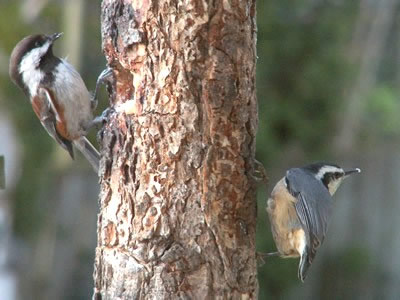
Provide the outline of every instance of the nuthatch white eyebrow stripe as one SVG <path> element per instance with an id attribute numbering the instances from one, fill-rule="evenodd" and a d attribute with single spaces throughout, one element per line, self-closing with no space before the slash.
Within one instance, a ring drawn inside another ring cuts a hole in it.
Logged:
<path id="1" fill-rule="evenodd" d="M 359 168 L 345 170 L 335 164 L 323 163 L 315 163 L 299 168 L 293 168 L 288 170 L 285 177 L 280 180 L 275 186 L 267 203 L 266 209 L 269 217 L 272 233 L 278 252 L 269 254 L 271 255 L 276 254 L 282 257 L 300 257 L 298 271 L 298 275 L 301 281 L 305 280 L 309 267 L 310 267 L 318 249 L 324 240 L 332 213 L 333 201 L 332 197 L 343 180 L 347 176 L 362 172 Z"/>

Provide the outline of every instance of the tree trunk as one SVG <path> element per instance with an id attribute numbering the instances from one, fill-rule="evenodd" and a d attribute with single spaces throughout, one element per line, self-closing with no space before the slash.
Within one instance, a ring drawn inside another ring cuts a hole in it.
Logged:
<path id="1" fill-rule="evenodd" d="M 103 0 L 102 5 L 102 29 L 103 47 L 108 63 L 114 70 L 114 80 L 111 103 L 115 110 L 99 136 L 102 147 L 100 208 L 94 278 L 95 282 L 94 299 L 256 299 L 258 290 L 255 249 L 256 212 L 255 183 L 253 179 L 257 109 L 255 86 L 256 37 L 255 0 L 197 1 L 169 0 L 152 1 L 146 0 Z"/>

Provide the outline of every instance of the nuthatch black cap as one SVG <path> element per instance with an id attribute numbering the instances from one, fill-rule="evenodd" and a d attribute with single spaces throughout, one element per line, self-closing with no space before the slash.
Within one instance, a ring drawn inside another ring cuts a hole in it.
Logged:
<path id="1" fill-rule="evenodd" d="M 323 163 L 315 163 L 299 168 L 293 168 L 288 170 L 285 177 L 280 180 L 275 186 L 267 203 L 266 209 L 269 217 L 272 232 L 278 252 L 276 254 L 282 257 L 300 257 L 298 272 L 299 277 L 303 282 L 308 270 L 312 263 L 318 249 L 324 240 L 332 213 L 333 200 L 332 196 L 340 185 L 344 178 L 352 174 L 361 173 L 359 168 L 345 170 L 335 164 Z"/>

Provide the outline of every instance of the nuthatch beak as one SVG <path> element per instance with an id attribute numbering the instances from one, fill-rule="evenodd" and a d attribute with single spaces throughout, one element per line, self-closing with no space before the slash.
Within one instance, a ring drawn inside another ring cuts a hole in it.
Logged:
<path id="1" fill-rule="evenodd" d="M 343 179 L 352 174 L 360 173 L 360 169 L 356 168 L 354 169 L 344 170 L 337 165 L 324 163 L 316 163 L 299 168 L 293 168 L 288 170 L 285 177 L 280 180 L 275 186 L 267 203 L 267 210 L 271 226 L 273 236 L 278 252 L 269 254 L 270 255 L 278 255 L 282 257 L 300 257 L 298 272 L 299 279 L 304 282 L 308 270 L 311 265 L 317 250 L 324 240 L 332 213 L 333 201 L 332 197 L 341 183 Z"/>

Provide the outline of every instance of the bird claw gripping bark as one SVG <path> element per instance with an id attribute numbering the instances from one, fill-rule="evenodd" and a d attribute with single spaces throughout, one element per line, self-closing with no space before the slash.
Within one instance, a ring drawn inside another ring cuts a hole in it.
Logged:
<path id="1" fill-rule="evenodd" d="M 106 84 L 109 82 L 110 82 L 113 77 L 113 69 L 112 69 L 109 67 L 108 67 L 102 71 L 99 76 L 97 80 L 94 94 L 92 100 L 92 108 L 94 111 L 97 107 L 98 101 L 97 97 L 99 89 L 102 84 Z"/>
<path id="2" fill-rule="evenodd" d="M 102 71 L 99 76 L 96 83 L 95 92 L 94 92 L 91 105 L 92 105 L 92 109 L 93 111 L 97 108 L 98 102 L 98 92 L 102 84 L 109 84 L 113 78 L 113 71 L 114 70 L 109 67 L 108 67 Z M 109 107 L 103 111 L 101 115 L 93 119 L 88 129 L 102 124 L 107 121 L 110 115 L 115 111 L 113 108 Z"/>
<path id="3" fill-rule="evenodd" d="M 115 113 L 115 109 L 111 107 L 109 107 L 103 111 L 101 115 L 93 119 L 92 123 L 92 127 L 94 126 L 98 126 L 106 122 L 109 118 L 111 114 Z"/>
<path id="4" fill-rule="evenodd" d="M 259 261 L 259 266 L 261 266 L 265 264 L 265 259 L 268 257 L 274 256 L 278 256 L 280 255 L 279 252 L 264 253 L 260 252 L 256 252 L 256 256 L 258 263 Z"/>
<path id="5" fill-rule="evenodd" d="M 254 169 L 252 174 L 252 178 L 257 182 L 261 182 L 265 184 L 269 183 L 268 182 L 268 179 L 265 168 L 264 167 L 262 163 L 257 160 L 254 160 Z"/>

